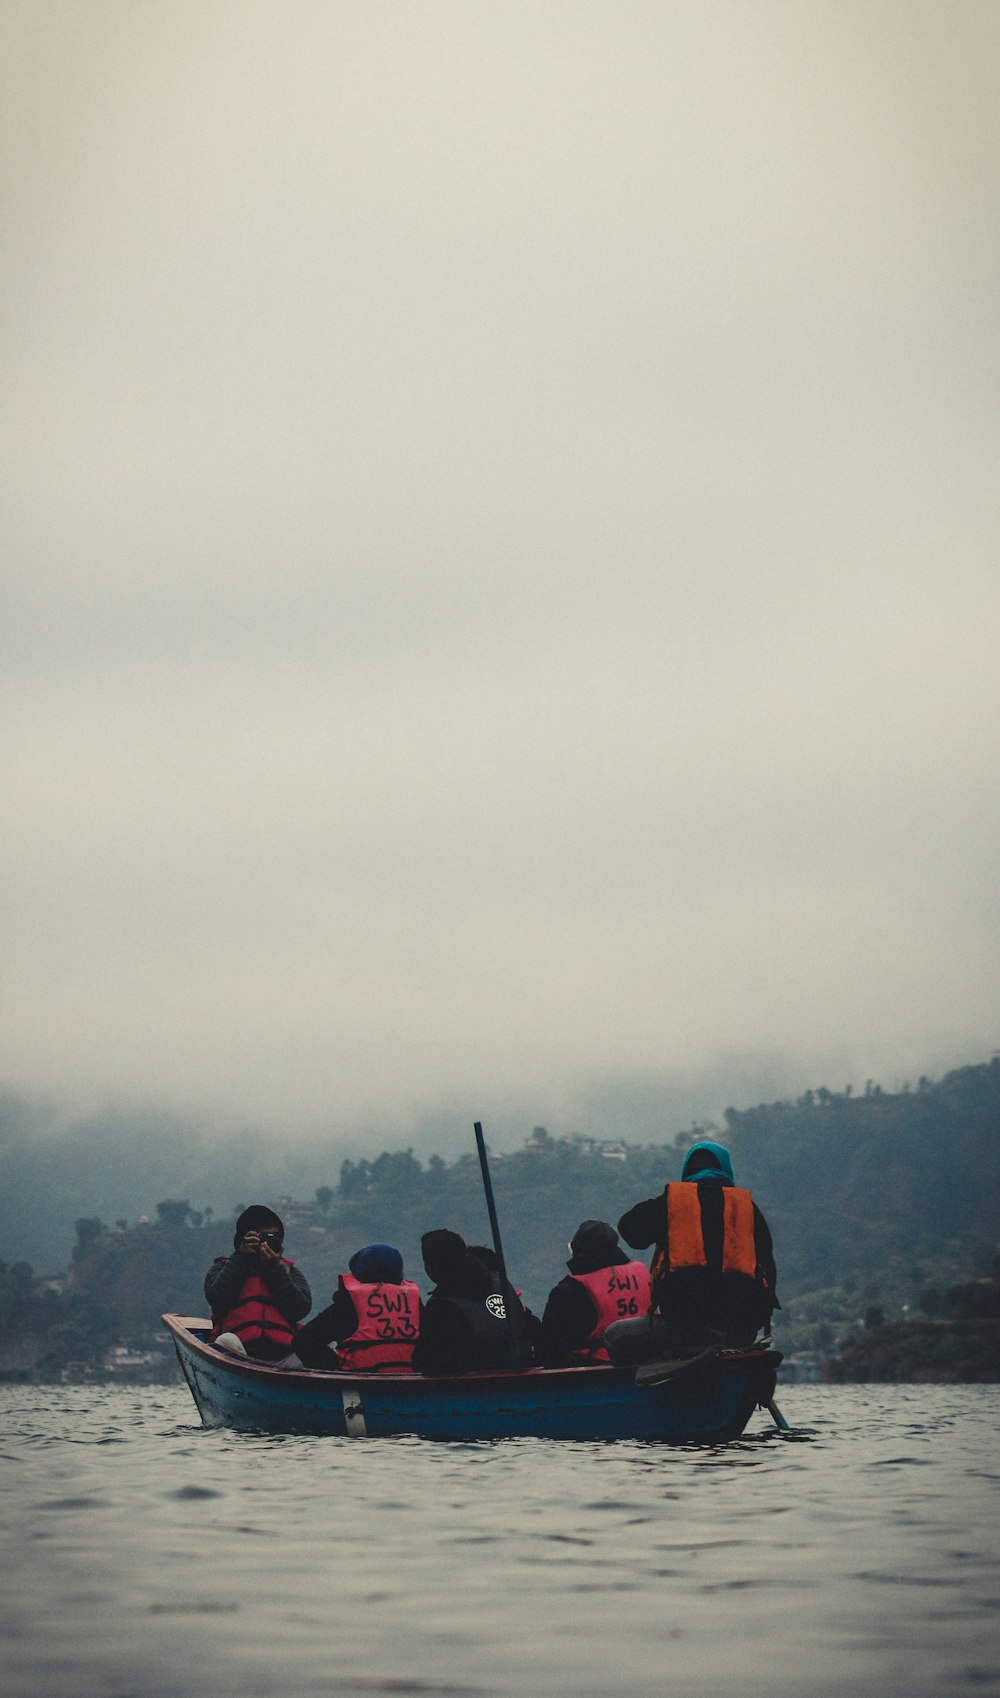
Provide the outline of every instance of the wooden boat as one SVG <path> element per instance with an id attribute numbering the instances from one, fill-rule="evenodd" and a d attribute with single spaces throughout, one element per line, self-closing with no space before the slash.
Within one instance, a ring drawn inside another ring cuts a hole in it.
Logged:
<path id="1" fill-rule="evenodd" d="M 430 1439 L 467 1441 L 530 1437 L 577 1440 L 635 1439 L 672 1442 L 719 1442 L 740 1436 L 757 1407 L 771 1405 L 780 1353 L 764 1346 L 716 1352 L 657 1385 L 637 1385 L 634 1369 L 609 1365 L 435 1377 L 280 1368 L 225 1352 L 208 1343 L 209 1321 L 169 1314 L 162 1317 L 174 1340 L 182 1369 L 205 1426 L 256 1432 L 381 1438 L 408 1435 Z"/>

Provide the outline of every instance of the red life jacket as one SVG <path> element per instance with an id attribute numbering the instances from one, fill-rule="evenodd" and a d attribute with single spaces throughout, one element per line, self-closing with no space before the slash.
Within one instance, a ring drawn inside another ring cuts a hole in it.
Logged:
<path id="1" fill-rule="evenodd" d="M 661 1246 L 655 1254 L 651 1272 L 654 1283 L 662 1275 L 692 1268 L 707 1268 L 698 1185 L 693 1182 L 671 1182 L 666 1186 L 667 1242 L 666 1253 Z M 745 1189 L 725 1185 L 723 1189 L 723 1240 L 721 1264 L 716 1272 L 741 1274 L 753 1280 L 758 1279 L 754 1230 L 754 1211 L 751 1193 Z"/>
<path id="2" fill-rule="evenodd" d="M 596 1308 L 596 1320 L 592 1331 L 582 1347 L 572 1354 L 571 1362 L 610 1362 L 609 1353 L 601 1342 L 606 1328 L 614 1321 L 648 1314 L 651 1301 L 650 1272 L 642 1262 L 631 1261 L 607 1267 L 588 1274 L 570 1275 L 572 1279 L 587 1291 Z"/>
<path id="3" fill-rule="evenodd" d="M 340 1274 L 340 1286 L 350 1294 L 359 1319 L 355 1331 L 337 1343 L 337 1351 L 345 1367 L 369 1372 L 378 1370 L 405 1373 L 412 1372 L 411 1359 L 419 1334 L 419 1288 L 414 1281 L 404 1280 L 397 1284 L 382 1282 L 371 1284 L 360 1283 L 351 1273 Z"/>
<path id="4" fill-rule="evenodd" d="M 255 1272 L 245 1280 L 234 1307 L 223 1317 L 213 1324 L 210 1341 L 214 1341 L 219 1334 L 230 1331 L 236 1334 L 247 1348 L 262 1338 L 288 1352 L 292 1351 L 295 1329 L 295 1324 L 287 1319 L 276 1306 L 266 1281 Z M 288 1267 L 294 1265 L 290 1259 L 282 1258 L 283 1264 Z"/>

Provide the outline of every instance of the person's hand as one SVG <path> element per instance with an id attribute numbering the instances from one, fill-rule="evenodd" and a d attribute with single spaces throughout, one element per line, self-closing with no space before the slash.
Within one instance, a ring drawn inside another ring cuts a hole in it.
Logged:
<path id="1" fill-rule="evenodd" d="M 260 1235 L 257 1231 L 248 1231 L 242 1238 L 239 1246 L 241 1253 L 252 1255 L 258 1255 L 262 1249 Z"/>
<path id="2" fill-rule="evenodd" d="M 280 1252 L 275 1250 L 265 1241 L 261 1240 L 259 1244 L 259 1252 L 261 1260 L 266 1264 L 274 1266 L 279 1265 L 282 1260 Z"/>

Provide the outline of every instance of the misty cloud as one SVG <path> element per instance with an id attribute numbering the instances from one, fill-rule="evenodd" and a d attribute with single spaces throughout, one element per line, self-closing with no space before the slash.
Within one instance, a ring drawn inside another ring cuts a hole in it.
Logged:
<path id="1" fill-rule="evenodd" d="M 786 1088 L 918 1075 L 989 1054 L 996 1042 L 997 685 L 997 151 L 991 79 L 1000 26 L 991 6 L 642 6 L 379 7 L 299 3 L 290 21 L 265 4 L 58 9 L 38 0 L 5 8 L 5 361 L 4 814 L 0 843 L 8 990 L 0 1068 L 17 1089 L 149 1096 L 188 1111 L 302 1128 L 419 1126 L 442 1109 L 585 1118 L 595 1101 L 644 1100 L 645 1081 L 702 1081 L 664 1089 L 683 1113 L 714 1113 L 744 1077 Z"/>

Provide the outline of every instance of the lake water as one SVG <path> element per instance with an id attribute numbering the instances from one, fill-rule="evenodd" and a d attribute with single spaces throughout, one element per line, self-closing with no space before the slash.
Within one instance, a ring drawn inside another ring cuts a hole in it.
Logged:
<path id="1" fill-rule="evenodd" d="M 761 1412 L 742 1441 L 707 1449 L 521 1441 L 476 1445 L 243 1436 L 203 1430 L 186 1388 L 8 1387 L 1 1390 L 0 1690 L 14 1698 L 371 1698 L 371 1694 L 665 1698 L 875 1694 L 880 1698 L 1000 1693 L 1000 1387 L 799 1387 L 778 1390 L 794 1434 L 780 1436 Z"/>

